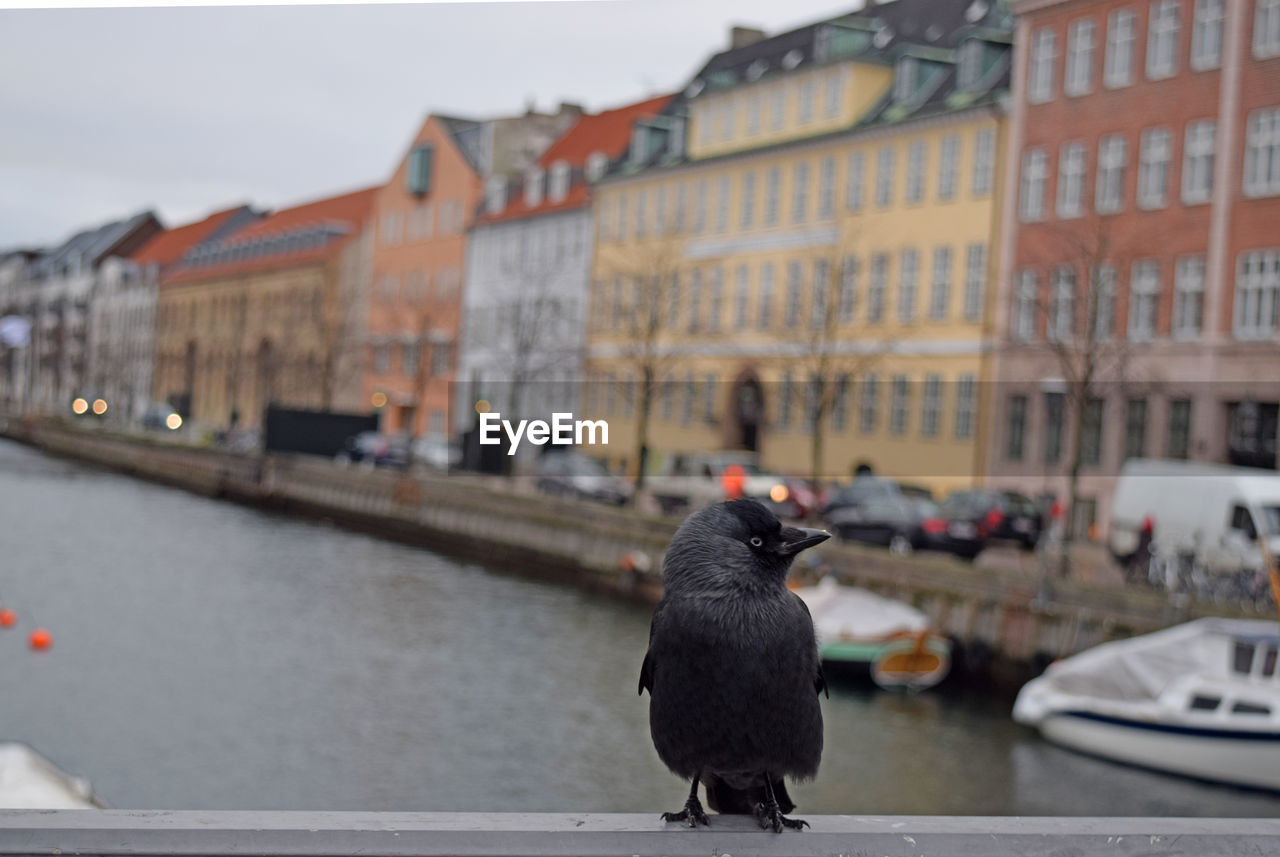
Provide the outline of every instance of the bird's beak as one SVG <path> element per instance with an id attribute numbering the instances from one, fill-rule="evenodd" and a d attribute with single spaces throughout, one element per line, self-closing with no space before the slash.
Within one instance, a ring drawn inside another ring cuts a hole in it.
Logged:
<path id="1" fill-rule="evenodd" d="M 784 527 L 780 534 L 782 544 L 777 551 L 784 555 L 793 555 L 825 541 L 830 538 L 830 534 L 822 529 Z"/>

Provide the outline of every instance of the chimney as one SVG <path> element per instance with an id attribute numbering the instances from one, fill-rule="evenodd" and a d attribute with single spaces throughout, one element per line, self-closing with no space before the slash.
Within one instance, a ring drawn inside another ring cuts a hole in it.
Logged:
<path id="1" fill-rule="evenodd" d="M 730 44 L 729 49 L 733 50 L 747 46 L 763 40 L 766 36 L 765 32 L 759 29 L 741 26 L 732 26 L 730 32 Z"/>
<path id="2" fill-rule="evenodd" d="M 581 116 L 584 112 L 584 108 L 579 104 L 565 101 L 561 101 L 557 112 L 562 114 L 567 113 L 577 116 Z"/>

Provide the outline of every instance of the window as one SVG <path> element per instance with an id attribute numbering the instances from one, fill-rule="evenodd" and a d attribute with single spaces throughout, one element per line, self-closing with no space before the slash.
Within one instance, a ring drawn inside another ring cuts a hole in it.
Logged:
<path id="1" fill-rule="evenodd" d="M 979 243 L 969 244 L 967 249 L 964 298 L 964 317 L 966 321 L 978 321 L 982 318 L 986 277 L 986 245 Z"/>
<path id="2" fill-rule="evenodd" d="M 938 196 L 939 201 L 948 201 L 954 199 L 956 192 L 957 177 L 959 157 L 959 136 L 952 134 L 943 138 L 939 155 Z"/>
<path id="3" fill-rule="evenodd" d="M 895 163 L 895 149 L 889 145 L 880 148 L 878 152 L 876 190 L 876 204 L 881 207 L 887 207 L 892 204 Z"/>
<path id="4" fill-rule="evenodd" d="M 976 196 L 982 196 L 991 193 L 993 184 L 995 153 L 995 132 L 991 129 L 984 129 L 977 132 L 975 136 L 975 151 L 973 164 L 972 187 L 972 193 Z"/>
<path id="5" fill-rule="evenodd" d="M 1175 270 L 1175 291 L 1172 333 L 1174 338 L 1182 340 L 1194 340 L 1200 335 L 1202 321 L 1205 266 L 1205 259 L 1202 255 L 1178 258 Z"/>
<path id="6" fill-rule="evenodd" d="M 765 263 L 761 268 L 759 279 L 759 286 L 758 309 L 759 313 L 758 326 L 761 330 L 767 330 L 771 324 L 774 277 L 774 267 L 772 263 Z"/>
<path id="7" fill-rule="evenodd" d="M 390 349 L 389 345 L 384 344 L 375 347 L 374 352 L 374 371 L 378 374 L 387 374 L 390 369 Z"/>
<path id="8" fill-rule="evenodd" d="M 628 230 L 628 205 L 629 201 L 625 195 L 619 194 L 617 201 L 616 233 L 618 240 L 625 240 Z"/>
<path id="9" fill-rule="evenodd" d="M 1099 398 L 1091 398 L 1086 401 L 1084 408 L 1082 426 L 1081 453 L 1082 462 L 1087 465 L 1097 465 L 1101 462 L 1102 452 L 1102 434 L 1104 407 L 1104 401 Z"/>
<path id="10" fill-rule="evenodd" d="M 668 188 L 664 186 L 658 188 L 656 192 L 656 199 L 654 215 L 654 225 L 655 233 L 659 235 L 666 235 L 668 204 Z"/>
<path id="11" fill-rule="evenodd" d="M 1137 194 L 1137 204 L 1141 209 L 1155 209 L 1164 207 L 1167 203 L 1168 187 L 1168 174 L 1171 157 L 1171 134 L 1167 129 L 1153 128 L 1142 131 L 1140 146 L 1140 159 Z"/>
<path id="12" fill-rule="evenodd" d="M 402 362 L 402 373 L 409 376 L 413 376 L 417 374 L 419 363 L 419 347 L 417 343 L 409 343 L 403 345 L 401 350 Z"/>
<path id="13" fill-rule="evenodd" d="M 1124 455 L 1126 460 L 1130 458 L 1140 458 L 1144 456 L 1147 415 L 1147 403 L 1145 399 L 1137 398 L 1127 400 L 1126 406 Z"/>
<path id="14" fill-rule="evenodd" d="M 1042 220 L 1044 216 L 1044 207 L 1047 176 L 1047 153 L 1042 149 L 1030 149 L 1024 153 L 1022 167 L 1022 181 L 1020 191 L 1020 217 L 1025 222 L 1032 222 Z"/>
<path id="15" fill-rule="evenodd" d="M 939 428 L 941 408 L 941 377 L 937 374 L 931 373 L 926 375 L 923 392 L 921 418 L 921 435 L 925 437 L 936 437 L 939 432 Z"/>
<path id="16" fill-rule="evenodd" d="M 1076 273 L 1073 267 L 1061 266 L 1054 269 L 1052 276 L 1052 295 L 1049 307 L 1049 314 L 1046 333 L 1048 340 L 1056 342 L 1068 342 L 1074 337 L 1076 325 L 1075 309 L 1076 287 Z"/>
<path id="17" fill-rule="evenodd" d="M 702 275 L 701 270 L 695 269 L 690 273 L 689 309 L 687 327 L 688 332 L 695 333 L 700 329 L 701 313 L 702 281 Z"/>
<path id="18" fill-rule="evenodd" d="M 873 256 L 868 295 L 868 323 L 877 323 L 883 320 L 888 279 L 888 273 L 889 259 L 887 254 L 879 253 Z"/>
<path id="19" fill-rule="evenodd" d="M 401 244 L 403 240 L 403 219 L 400 213 L 389 213 L 383 216 L 382 227 L 382 240 L 383 246 L 396 246 Z"/>
<path id="20" fill-rule="evenodd" d="M 1045 428 L 1044 439 L 1043 460 L 1045 464 L 1055 464 L 1061 461 L 1064 420 L 1065 394 L 1058 392 L 1045 392 L 1044 397 Z"/>
<path id="21" fill-rule="evenodd" d="M 1224 0 L 1195 0 L 1190 63 L 1193 70 L 1204 70 L 1218 67 L 1221 62 L 1221 56 L 1225 15 Z"/>
<path id="22" fill-rule="evenodd" d="M 686 425 L 691 424 L 693 417 L 694 405 L 697 393 L 696 383 L 691 372 L 686 374 L 683 386 L 684 390 L 684 394 L 682 398 L 681 419 L 681 424 Z"/>
<path id="23" fill-rule="evenodd" d="M 879 398 L 878 379 L 876 373 L 871 373 L 863 380 L 860 401 L 860 407 L 859 428 L 862 433 L 871 433 L 875 431 L 878 423 L 878 402 Z"/>
<path id="24" fill-rule="evenodd" d="M 830 263 L 824 259 L 814 260 L 813 271 L 813 291 L 810 309 L 810 328 L 817 330 L 824 329 L 831 311 L 830 300 L 831 295 L 829 282 L 830 272 Z"/>
<path id="25" fill-rule="evenodd" d="M 707 208 L 707 200 L 709 192 L 707 180 L 703 179 L 697 183 L 694 204 L 694 217 L 692 231 L 696 234 L 703 232 L 706 224 Z"/>
<path id="26" fill-rule="evenodd" d="M 780 167 L 772 167 L 767 174 L 766 183 L 764 219 L 767 226 L 774 225 L 778 222 L 779 200 L 781 173 Z"/>
<path id="27" fill-rule="evenodd" d="M 1107 44 L 1104 65 L 1104 84 L 1111 89 L 1126 86 L 1132 83 L 1133 56 L 1136 37 L 1136 16 L 1133 11 L 1126 9 L 1112 11 L 1108 18 Z"/>
<path id="28" fill-rule="evenodd" d="M 646 190 L 641 190 L 636 193 L 635 202 L 635 237 L 638 238 L 645 236 L 648 224 L 647 207 L 647 201 L 648 195 Z M 538 203 L 532 202 L 528 202 L 529 205 L 537 205 Z M 529 194 L 526 191 L 526 202 L 529 198 Z M 539 181 L 536 186 L 541 186 Z"/>
<path id="29" fill-rule="evenodd" d="M 808 124 L 813 120 L 814 108 L 814 83 L 812 79 L 802 81 L 799 87 L 798 118 L 798 124 Z"/>
<path id="30" fill-rule="evenodd" d="M 591 153 L 586 160 L 585 171 L 585 176 L 587 181 L 593 183 L 597 182 L 604 177 L 604 175 L 607 170 L 609 162 L 608 156 L 602 152 L 597 151 Z"/>
<path id="31" fill-rule="evenodd" d="M 1160 275 L 1157 260 L 1143 260 L 1134 264 L 1130 289 L 1129 328 L 1129 338 L 1136 341 L 1145 341 L 1154 337 L 1156 330 L 1156 315 L 1159 301 L 1160 283 Z"/>
<path id="32" fill-rule="evenodd" d="M 793 391 L 791 371 L 784 371 L 779 389 L 779 405 L 778 430 L 786 430 L 790 428 Z"/>
<path id="33" fill-rule="evenodd" d="M 1212 192 L 1216 122 L 1212 120 L 1201 120 L 1189 123 L 1186 129 L 1182 182 L 1182 199 L 1185 204 L 1208 203 Z"/>
<path id="34" fill-rule="evenodd" d="M 735 301 L 735 329 L 742 330 L 746 328 L 749 309 L 749 270 L 747 265 L 739 265 L 736 270 Z"/>
<path id="35" fill-rule="evenodd" d="M 711 270 L 710 280 L 707 330 L 714 333 L 720 331 L 723 313 L 724 287 L 724 273 L 722 268 L 717 267 Z"/>
<path id="36" fill-rule="evenodd" d="M 1064 95 L 1077 96 L 1089 93 L 1092 88 L 1092 70 L 1093 66 L 1095 26 L 1092 20 L 1084 19 L 1073 22 L 1068 29 L 1066 66 L 1064 74 Z"/>
<path id="37" fill-rule="evenodd" d="M 1165 454 L 1166 458 L 1184 460 L 1189 457 L 1190 442 L 1191 408 L 1192 404 L 1190 399 L 1174 399 L 1169 402 L 1169 417 L 1167 445 Z"/>
<path id="38" fill-rule="evenodd" d="M 1127 164 L 1127 141 L 1116 134 L 1101 139 L 1099 145 L 1095 207 L 1099 213 L 1114 213 L 1123 209 L 1125 169 Z"/>
<path id="39" fill-rule="evenodd" d="M 836 183 L 836 166 L 835 157 L 827 156 L 822 160 L 821 164 L 818 193 L 818 219 L 830 219 L 834 213 L 834 203 Z"/>
<path id="40" fill-rule="evenodd" d="M 917 89 L 918 79 L 918 61 L 913 57 L 907 57 L 899 58 L 896 66 L 894 81 L 894 100 L 900 103 L 908 101 Z"/>
<path id="41" fill-rule="evenodd" d="M 416 145 L 411 151 L 406 178 L 407 192 L 416 196 L 421 196 L 430 192 L 433 160 L 433 146 L 429 144 Z"/>
<path id="42" fill-rule="evenodd" d="M 723 101 L 721 109 L 721 120 L 720 139 L 726 141 L 732 138 L 736 125 L 736 118 L 735 103 L 732 96 L 723 96 Z"/>
<path id="43" fill-rule="evenodd" d="M 919 203 L 923 198 L 924 192 L 923 187 L 927 144 L 923 141 L 913 141 L 908 148 L 907 169 L 905 191 L 905 200 L 908 204 Z"/>
<path id="44" fill-rule="evenodd" d="M 913 249 L 906 249 L 901 252 L 900 265 L 900 282 L 898 304 L 898 317 L 900 322 L 909 323 L 914 320 L 915 312 L 918 268 L 918 252 Z"/>
<path id="45" fill-rule="evenodd" d="M 758 133 L 760 128 L 760 116 L 761 112 L 760 95 L 758 92 L 754 92 L 747 96 L 746 115 L 746 135 L 754 135 Z"/>
<path id="46" fill-rule="evenodd" d="M 835 118 L 838 114 L 843 95 L 844 78 L 842 72 L 834 71 L 827 76 L 825 87 L 825 118 Z"/>
<path id="47" fill-rule="evenodd" d="M 1061 218 L 1072 218 L 1081 216 L 1083 212 L 1083 188 L 1085 177 L 1085 146 L 1081 143 L 1066 143 L 1061 148 L 1059 158 L 1059 169 L 1057 201 L 1057 215 Z"/>
<path id="48" fill-rule="evenodd" d="M 1038 278 L 1036 272 L 1028 269 L 1021 272 L 1018 277 L 1018 286 L 1014 296 L 1011 336 L 1015 341 L 1028 342 L 1035 338 L 1036 328 L 1036 306 L 1038 287 Z"/>
<path id="49" fill-rule="evenodd" d="M 543 185 L 546 172 L 540 168 L 533 168 L 526 172 L 524 179 L 524 203 L 530 207 L 535 207 L 541 204 L 543 199 Z M 637 196 L 636 207 L 638 214 L 643 214 L 644 208 L 644 193 Z M 637 235 L 642 234 L 644 226 L 642 216 L 637 223 Z"/>
<path id="50" fill-rule="evenodd" d="M 1006 459 L 1020 462 L 1023 458 L 1026 426 L 1027 399 L 1026 395 L 1016 394 L 1009 397 L 1007 404 Z"/>
<path id="51" fill-rule="evenodd" d="M 910 406 L 910 390 L 907 376 L 899 374 L 893 377 L 892 386 L 890 421 L 890 434 L 894 436 L 901 436 L 906 434 L 908 425 L 908 418 Z"/>
<path id="52" fill-rule="evenodd" d="M 1280 250 L 1247 252 L 1239 256 L 1238 264 L 1235 303 L 1234 333 L 1237 339 L 1269 339 L 1275 337 L 1280 309 Z"/>
<path id="53" fill-rule="evenodd" d="M 785 85 L 780 83 L 774 87 L 772 94 L 771 127 L 772 130 L 781 130 L 783 126 L 785 117 L 786 94 Z"/>
<path id="54" fill-rule="evenodd" d="M 715 394 L 717 386 L 717 376 L 713 373 L 704 376 L 703 389 L 703 418 L 705 422 L 714 423 L 716 418 L 715 398 Z"/>
<path id="55" fill-rule="evenodd" d="M 1114 267 L 1100 264 L 1090 276 L 1095 277 L 1092 290 L 1094 305 L 1092 309 L 1092 339 L 1096 342 L 1108 340 L 1114 336 L 1116 289 L 1116 273 Z"/>
<path id="56" fill-rule="evenodd" d="M 1041 103 L 1049 101 L 1052 97 L 1056 44 L 1056 35 L 1051 29 L 1041 29 L 1034 34 L 1032 41 L 1028 82 L 1028 100 L 1032 103 Z"/>
<path id="57" fill-rule="evenodd" d="M 792 328 L 797 324 L 799 319 L 802 291 L 802 263 L 798 261 L 790 261 L 787 268 L 787 287 L 784 321 L 785 327 Z"/>
<path id="58" fill-rule="evenodd" d="M 1253 55 L 1259 59 L 1280 56 L 1280 0 L 1256 0 L 1253 36 Z"/>
<path id="59" fill-rule="evenodd" d="M 956 74 L 958 88 L 963 91 L 969 91 L 976 87 L 981 77 L 982 71 L 983 45 L 981 40 L 974 38 L 964 42 L 960 48 Z"/>
<path id="60" fill-rule="evenodd" d="M 963 374 L 958 378 L 955 420 L 954 425 L 954 437 L 958 439 L 967 439 L 973 437 L 976 408 L 976 377 L 971 374 Z"/>
<path id="61" fill-rule="evenodd" d="M 570 167 L 568 163 L 562 160 L 554 163 L 551 168 L 549 195 L 551 202 L 561 202 L 567 194 L 570 180 Z"/>
<path id="62" fill-rule="evenodd" d="M 668 292 L 668 313 L 667 326 L 672 330 L 676 330 L 679 326 L 681 306 L 681 289 L 680 276 L 678 272 L 672 274 Z"/>
<path id="63" fill-rule="evenodd" d="M 726 175 L 721 177 L 719 184 L 719 189 L 716 226 L 717 233 L 723 233 L 727 230 L 728 224 L 730 191 L 731 189 L 731 177 Z"/>
<path id="64" fill-rule="evenodd" d="M 840 323 L 849 323 L 853 321 L 856 312 L 857 296 L 857 279 L 859 271 L 859 266 L 857 258 L 852 256 L 848 256 L 843 259 L 841 271 L 838 300 L 838 315 Z"/>
<path id="65" fill-rule="evenodd" d="M 1149 23 L 1146 60 L 1146 76 L 1151 80 L 1167 78 L 1176 74 L 1180 23 L 1180 0 L 1160 0 L 1152 5 Z"/>
<path id="66" fill-rule="evenodd" d="M 792 223 L 803 223 L 807 218 L 807 204 L 809 185 L 809 166 L 807 162 L 799 162 L 794 165 L 793 176 Z"/>
<path id="67" fill-rule="evenodd" d="M 846 426 L 850 383 L 850 377 L 846 374 L 839 374 L 836 379 L 831 409 L 832 413 L 832 430 L 837 433 L 843 432 Z"/>
<path id="68" fill-rule="evenodd" d="M 848 211 L 860 211 L 863 205 L 864 187 L 865 155 L 861 152 L 856 152 L 849 155 L 847 166 L 845 204 Z"/>
<path id="69" fill-rule="evenodd" d="M 752 227 L 754 218 L 755 188 L 755 172 L 747 172 L 742 176 L 740 210 L 740 228 L 745 229 Z"/>
<path id="70" fill-rule="evenodd" d="M 951 285 L 951 248 L 946 246 L 939 246 L 934 249 L 929 317 L 935 320 L 946 319 L 949 308 Z"/>
<path id="71" fill-rule="evenodd" d="M 1243 181 L 1243 191 L 1248 196 L 1263 196 L 1280 194 L 1280 107 L 1254 111 L 1249 116 L 1247 125 L 1246 148 Z"/>

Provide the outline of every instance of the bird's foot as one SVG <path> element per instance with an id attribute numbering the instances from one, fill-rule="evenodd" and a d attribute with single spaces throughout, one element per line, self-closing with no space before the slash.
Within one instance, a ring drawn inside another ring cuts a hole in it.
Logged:
<path id="1" fill-rule="evenodd" d="M 685 822 L 689 828 L 693 828 L 699 823 L 709 826 L 709 820 L 699 800 L 695 797 L 691 797 L 686 803 L 683 810 L 679 813 L 667 812 L 662 814 L 662 821 L 667 822 Z"/>
<path id="2" fill-rule="evenodd" d="M 809 826 L 808 822 L 800 819 L 794 819 L 784 816 L 777 802 L 757 803 L 754 813 L 756 819 L 761 829 L 771 829 L 776 833 L 782 833 L 783 827 L 798 830 Z"/>

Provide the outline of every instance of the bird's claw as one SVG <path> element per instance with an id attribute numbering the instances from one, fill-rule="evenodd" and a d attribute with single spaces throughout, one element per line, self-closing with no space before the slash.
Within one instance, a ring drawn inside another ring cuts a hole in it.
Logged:
<path id="1" fill-rule="evenodd" d="M 694 828 L 699 823 L 709 826 L 709 820 L 697 798 L 691 798 L 685 805 L 684 809 L 680 813 L 666 812 L 662 814 L 662 821 L 667 822 L 685 822 L 689 828 Z"/>
<path id="2" fill-rule="evenodd" d="M 776 833 L 781 833 L 784 828 L 799 830 L 809 826 L 807 821 L 800 819 L 793 819 L 785 817 L 776 802 L 769 804 L 757 803 L 754 814 L 759 825 L 763 829 L 771 829 Z"/>

